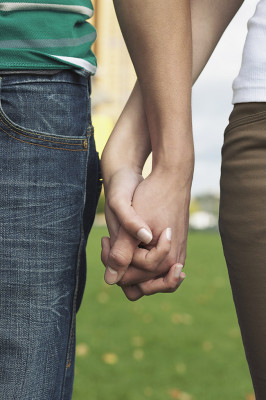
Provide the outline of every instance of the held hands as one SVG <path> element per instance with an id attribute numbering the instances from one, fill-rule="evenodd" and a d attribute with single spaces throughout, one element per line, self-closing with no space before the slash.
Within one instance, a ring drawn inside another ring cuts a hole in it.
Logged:
<path id="1" fill-rule="evenodd" d="M 154 170 L 144 181 L 141 175 L 132 168 L 123 167 L 108 178 L 105 188 L 106 200 L 106 220 L 111 238 L 102 238 L 102 262 L 106 266 L 105 279 L 108 284 L 117 283 L 123 290 L 128 299 L 136 300 L 145 295 L 149 295 L 160 292 L 173 292 L 179 287 L 185 277 L 182 267 L 185 263 L 188 222 L 188 211 L 190 196 L 190 176 L 183 186 L 176 178 L 178 171 L 164 173 Z"/>
<path id="2" fill-rule="evenodd" d="M 143 296 L 161 292 L 174 292 L 182 282 L 185 276 L 181 270 L 185 262 L 190 194 L 194 163 L 193 143 L 190 126 L 179 124 L 172 129 L 173 141 L 170 151 L 156 153 L 157 157 L 152 172 L 145 180 L 142 176 L 143 166 L 151 150 L 151 138 L 146 117 L 141 90 L 137 82 L 121 115 L 105 147 L 101 161 L 106 200 L 106 220 L 110 238 L 102 238 L 102 261 L 106 268 L 105 275 L 105 281 L 110 284 L 119 284 L 129 300 L 136 300 Z M 166 154 L 166 158 L 157 156 Z"/>

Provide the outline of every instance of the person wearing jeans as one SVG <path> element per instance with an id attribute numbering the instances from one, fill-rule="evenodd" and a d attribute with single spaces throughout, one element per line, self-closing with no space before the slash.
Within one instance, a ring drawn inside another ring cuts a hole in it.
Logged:
<path id="1" fill-rule="evenodd" d="M 87 20 L 93 15 L 93 8 L 90 0 L 58 1 L 48 1 L 0 2 L 0 236 L 0 398 L 7 400 L 70 400 L 72 396 L 75 354 L 75 328 L 76 314 L 81 303 L 86 273 L 86 243 L 94 218 L 97 203 L 101 188 L 101 175 L 98 155 L 95 148 L 94 131 L 91 120 L 91 77 L 96 71 L 96 60 L 91 48 L 96 36 L 95 30 Z"/>
<path id="2" fill-rule="evenodd" d="M 80 306 L 85 283 L 86 267 L 86 242 L 92 225 L 101 188 L 101 180 L 99 160 L 94 141 L 94 131 L 91 120 L 91 76 L 96 72 L 96 60 L 91 48 L 96 36 L 95 29 L 86 21 L 94 14 L 90 0 L 65 1 L 61 2 L 0 2 L 0 240 L 0 398 L 7 400 L 21 399 L 30 400 L 70 400 L 72 396 L 75 352 L 75 328 L 76 314 Z"/>
<path id="3" fill-rule="evenodd" d="M 92 225 L 101 186 L 98 155 L 96 151 L 90 115 L 90 90 L 89 79 L 70 71 L 63 70 L 54 74 L 3 74 L 0 78 L 0 262 L 1 269 L 0 294 L 0 392 L 3 399 L 71 399 L 74 370 L 75 344 L 75 317 L 80 304 L 85 281 L 86 256 L 85 251 L 87 238 Z"/>

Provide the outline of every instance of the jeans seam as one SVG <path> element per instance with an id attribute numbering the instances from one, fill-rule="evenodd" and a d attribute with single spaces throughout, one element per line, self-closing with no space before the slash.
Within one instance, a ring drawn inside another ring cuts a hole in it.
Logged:
<path id="1" fill-rule="evenodd" d="M 14 139 L 19 141 L 23 143 L 27 143 L 28 144 L 33 145 L 50 149 L 59 150 L 70 151 L 74 152 L 81 151 L 87 151 L 87 149 L 85 148 L 75 149 L 71 149 L 55 147 L 42 145 L 37 143 L 33 143 L 28 141 L 17 138 L 13 136 L 9 133 L 7 132 L 3 129 L 1 129 L 2 131 Z M 67 144 L 70 145 L 72 144 Z M 64 142 L 63 144 L 65 144 Z"/>
<path id="2" fill-rule="evenodd" d="M 83 201 L 83 205 L 80 224 L 80 242 L 78 252 L 75 276 L 75 286 L 73 298 L 72 309 L 72 315 L 71 319 L 67 351 L 66 355 L 64 375 L 63 379 L 60 400 L 64 400 L 65 389 L 66 371 L 70 368 L 71 364 L 71 358 L 73 351 L 75 330 L 76 316 L 76 304 L 78 292 L 79 278 L 79 273 L 81 258 L 81 253 L 83 249 L 85 237 L 83 222 L 83 217 L 86 201 L 86 192 L 88 169 L 88 161 L 90 153 L 90 145 L 87 150 L 87 155 L 85 169 L 84 190 Z"/>
<path id="3" fill-rule="evenodd" d="M 16 127 L 7 120 L 0 110 L 0 116 L 4 117 L 4 122 L 0 117 L 0 121 L 8 128 L 11 129 L 16 133 L 26 137 L 32 138 L 32 136 L 28 136 L 24 134 L 25 133 L 29 133 L 27 134 L 42 136 L 42 138 L 34 138 L 38 140 L 49 141 L 50 141 L 54 143 L 69 144 L 74 145 L 78 145 L 81 143 L 69 143 L 60 142 L 55 141 L 60 139 L 70 141 L 77 141 L 81 142 L 84 140 L 83 137 L 76 138 L 72 138 L 56 137 L 51 135 L 47 135 L 39 133 L 32 131 L 27 131 L 21 128 L 17 127 Z M 90 126 L 86 129 L 86 133 L 93 134 L 93 129 L 92 125 L 89 125 Z M 19 131 L 25 132 L 23 134 Z M 49 138 L 53 138 L 49 140 L 48 140 Z"/>

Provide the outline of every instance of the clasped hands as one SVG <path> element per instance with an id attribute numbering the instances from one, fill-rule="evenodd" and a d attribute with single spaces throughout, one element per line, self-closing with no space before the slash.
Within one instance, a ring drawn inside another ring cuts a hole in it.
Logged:
<path id="1" fill-rule="evenodd" d="M 104 179 L 106 202 L 106 220 L 110 236 L 102 238 L 102 261 L 106 268 L 105 273 L 105 281 L 109 284 L 116 284 L 120 286 L 129 300 L 134 301 L 145 295 L 149 295 L 161 292 L 174 292 L 180 285 L 186 276 L 182 269 L 185 262 L 188 224 L 188 212 L 190 197 L 190 191 L 186 185 L 182 186 L 176 182 L 176 171 L 172 176 L 155 170 L 144 180 L 140 172 L 126 166 L 120 168 L 111 175 L 103 173 Z"/>

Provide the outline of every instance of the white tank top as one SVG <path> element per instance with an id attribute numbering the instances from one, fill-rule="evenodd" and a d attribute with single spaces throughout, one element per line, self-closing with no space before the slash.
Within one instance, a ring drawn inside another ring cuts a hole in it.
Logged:
<path id="1" fill-rule="evenodd" d="M 248 22 L 248 32 L 243 51 L 241 68 L 239 74 L 233 82 L 233 98 L 232 103 L 259 102 L 266 102 L 266 0 L 260 0 L 257 5 L 256 10 L 252 18 Z"/>

